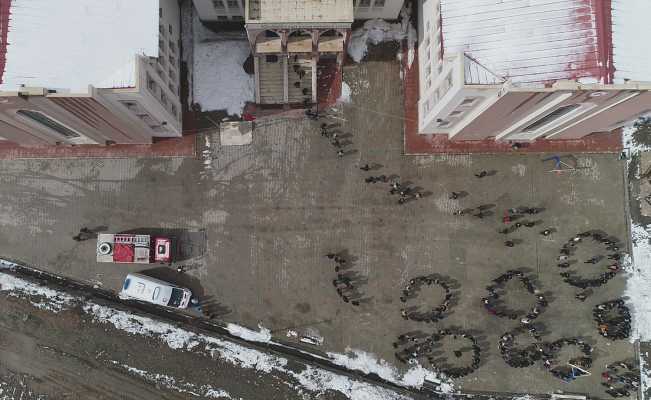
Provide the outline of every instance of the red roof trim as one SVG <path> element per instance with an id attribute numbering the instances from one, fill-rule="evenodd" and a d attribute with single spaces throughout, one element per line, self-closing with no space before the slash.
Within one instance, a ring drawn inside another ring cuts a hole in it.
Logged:
<path id="1" fill-rule="evenodd" d="M 0 0 L 0 84 L 3 83 L 3 76 L 5 71 L 6 61 L 7 47 L 8 43 L 7 40 L 9 28 L 10 11 L 11 5 L 11 0 Z"/>

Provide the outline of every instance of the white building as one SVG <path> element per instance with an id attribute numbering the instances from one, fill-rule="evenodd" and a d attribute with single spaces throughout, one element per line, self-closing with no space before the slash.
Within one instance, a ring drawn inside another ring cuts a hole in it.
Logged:
<path id="1" fill-rule="evenodd" d="M 199 16 L 202 21 L 244 21 L 245 0 L 193 0 L 194 4 Z M 353 0 L 354 19 L 397 19 L 403 4 L 404 0 Z M 315 2 L 312 0 L 305 0 L 305 2 Z"/>
<path id="2" fill-rule="evenodd" d="M 5 139 L 24 145 L 106 143 L 150 143 L 154 137 L 172 137 L 181 135 L 180 71 L 180 12 L 177 0 L 24 0 L 12 0 L 10 7 L 10 18 L 5 44 L 0 50 L 4 52 L 5 66 L 0 87 L 0 134 Z"/>
<path id="3" fill-rule="evenodd" d="M 643 115 L 651 115 L 651 76 L 647 69 L 645 82 L 616 80 L 617 59 L 613 59 L 612 28 L 610 2 L 599 2 L 593 7 L 585 7 L 582 0 L 560 0 L 550 4 L 546 2 L 488 2 L 481 0 L 419 0 L 419 45 L 418 49 L 419 83 L 418 117 L 420 134 L 445 134 L 452 140 L 472 140 L 491 139 L 509 141 L 529 141 L 539 139 L 574 139 L 598 132 L 608 132 L 625 125 Z M 636 27 L 640 37 L 651 37 L 649 24 L 639 23 Z"/>

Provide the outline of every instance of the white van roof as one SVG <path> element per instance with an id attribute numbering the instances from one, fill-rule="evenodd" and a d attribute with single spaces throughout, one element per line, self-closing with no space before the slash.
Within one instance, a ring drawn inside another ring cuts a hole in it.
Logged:
<path id="1" fill-rule="evenodd" d="M 129 273 L 125 279 L 120 295 L 121 298 L 132 298 L 160 305 L 167 306 L 172 294 L 172 289 L 178 287 L 174 285 L 148 276 L 136 273 Z"/>

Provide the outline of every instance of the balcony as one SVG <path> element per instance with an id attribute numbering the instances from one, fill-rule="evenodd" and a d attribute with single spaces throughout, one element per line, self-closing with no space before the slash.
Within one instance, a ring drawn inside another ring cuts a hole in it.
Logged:
<path id="1" fill-rule="evenodd" d="M 344 40 L 343 36 L 324 36 L 322 35 L 319 40 L 318 47 L 318 52 L 343 52 L 344 46 Z"/>
<path id="2" fill-rule="evenodd" d="M 312 51 L 312 40 L 311 36 L 299 35 L 301 36 L 291 36 L 288 38 L 287 51 L 290 53 L 307 53 Z"/>
<path id="3" fill-rule="evenodd" d="M 282 50 L 282 43 L 280 37 L 260 37 L 256 42 L 256 53 L 280 53 Z"/>

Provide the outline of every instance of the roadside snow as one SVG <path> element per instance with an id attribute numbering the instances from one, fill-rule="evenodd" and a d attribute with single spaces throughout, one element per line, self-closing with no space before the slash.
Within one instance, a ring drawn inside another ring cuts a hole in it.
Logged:
<path id="1" fill-rule="evenodd" d="M 24 298 L 28 297 L 31 304 L 40 309 L 47 310 L 57 313 L 70 307 L 75 303 L 76 299 L 66 294 L 20 279 L 8 274 L 0 273 L 0 292 L 5 292 L 10 296 Z M 3 266 L 11 263 L 1 260 Z M 30 297 L 34 297 L 42 299 L 40 302 Z"/>
<path id="2" fill-rule="evenodd" d="M 32 303 L 37 307 L 57 312 L 67 307 L 81 305 L 81 310 L 92 318 L 95 322 L 113 325 L 117 329 L 135 335 L 150 337 L 160 340 L 175 350 L 192 351 L 225 361 L 237 367 L 257 370 L 262 373 L 270 373 L 279 372 L 295 379 L 303 388 L 322 395 L 330 390 L 339 392 L 351 399 L 366 400 L 406 400 L 407 398 L 392 391 L 309 365 L 299 372 L 293 367 L 289 367 L 286 358 L 253 349 L 228 341 L 182 329 L 172 324 L 98 304 L 26 281 L 0 272 L 0 290 L 10 295 L 24 298 L 43 297 L 42 301 Z M 434 373 L 419 366 L 411 369 L 402 375 L 384 360 L 378 360 L 373 354 L 351 349 L 347 354 L 328 353 L 330 360 L 339 365 L 369 373 L 374 373 L 387 380 L 403 386 L 419 388 L 425 380 L 438 381 Z M 228 328 L 229 332 L 247 340 L 268 342 L 272 339 L 269 330 L 262 327 L 258 332 L 232 324 Z M 165 376 L 132 369 L 132 372 L 170 384 L 176 384 Z M 439 386 L 445 392 L 452 392 L 452 387 L 446 382 Z M 178 386 L 184 390 L 190 390 L 185 386 Z M 293 385 L 292 381 L 286 384 Z M 131 367 L 120 365 L 125 368 Z"/>
<path id="3" fill-rule="evenodd" d="M 269 329 L 265 328 L 258 324 L 260 331 L 254 331 L 244 327 L 232 323 L 228 323 L 226 329 L 233 335 L 249 341 L 262 342 L 267 343 L 271 341 L 271 333 Z"/>
<path id="4" fill-rule="evenodd" d="M 651 29 L 647 19 L 651 13 L 651 2 L 647 0 L 612 0 L 613 55 L 615 70 L 615 83 L 623 83 L 625 79 L 636 81 L 651 81 L 651 52 L 644 50 L 646 46 L 646 38 L 651 37 Z"/>
<path id="5" fill-rule="evenodd" d="M 399 41 L 408 38 L 409 54 L 408 62 L 410 67 L 414 59 L 415 46 L 417 39 L 417 33 L 410 19 L 410 9 L 405 6 L 400 13 L 401 18 L 401 22 L 395 23 L 389 23 L 383 20 L 377 19 L 366 21 L 362 27 L 352 32 L 350 40 L 348 44 L 348 53 L 353 60 L 358 63 L 365 57 L 368 51 L 368 44 L 376 45 L 382 42 L 393 41 Z"/>
<path id="6" fill-rule="evenodd" d="M 439 379 L 435 373 L 426 369 L 419 365 L 410 369 L 405 373 L 401 375 L 397 369 L 383 360 L 378 360 L 373 354 L 359 350 L 355 350 L 347 348 L 345 354 L 335 353 L 327 353 L 330 358 L 335 364 L 343 366 L 347 368 L 361 371 L 367 374 L 373 373 L 388 381 L 407 387 L 420 388 L 426 379 L 431 381 Z M 451 390 L 451 386 L 446 386 L 446 390 Z"/>

